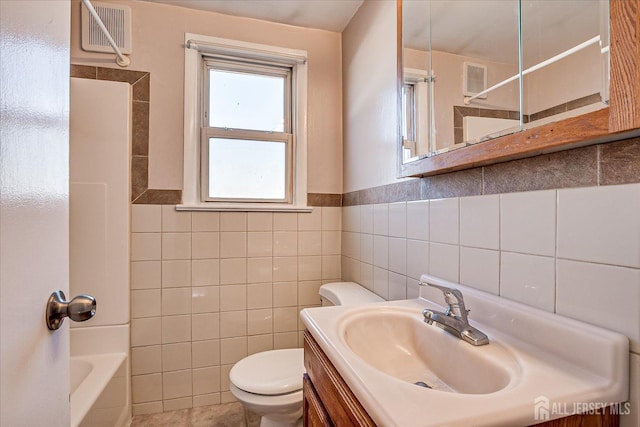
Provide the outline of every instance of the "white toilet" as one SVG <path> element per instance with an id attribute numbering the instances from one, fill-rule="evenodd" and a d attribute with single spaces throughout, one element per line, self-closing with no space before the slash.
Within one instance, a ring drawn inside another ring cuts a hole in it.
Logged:
<path id="1" fill-rule="evenodd" d="M 242 359 L 233 366 L 230 372 L 230 391 L 246 408 L 261 416 L 261 427 L 277 427 L 294 426 L 301 420 L 303 395 L 302 390 L 302 376 L 305 371 L 302 348 L 273 350 L 254 354 Z M 338 305 L 353 305 L 384 301 L 383 299 L 358 284 L 351 282 L 327 283 L 320 287 L 319 292 L 323 306 Z"/>

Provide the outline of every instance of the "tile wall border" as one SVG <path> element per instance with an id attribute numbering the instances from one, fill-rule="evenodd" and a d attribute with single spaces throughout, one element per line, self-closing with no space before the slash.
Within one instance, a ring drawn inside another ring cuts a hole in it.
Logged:
<path id="1" fill-rule="evenodd" d="M 640 183 L 640 138 L 632 138 L 624 140 L 569 150 L 438 175 L 407 180 L 392 184 L 345 193 L 342 198 L 344 206 L 348 206 L 482 195 L 553 189 Z"/>
<path id="2" fill-rule="evenodd" d="M 131 203 L 136 204 L 181 204 L 182 190 L 174 190 L 150 189 L 148 185 L 149 145 L 149 116 L 150 94 L 150 73 L 147 72 L 71 64 L 71 77 L 122 82 L 129 83 L 132 87 L 132 122 L 131 139 L 132 143 L 131 164 Z"/>

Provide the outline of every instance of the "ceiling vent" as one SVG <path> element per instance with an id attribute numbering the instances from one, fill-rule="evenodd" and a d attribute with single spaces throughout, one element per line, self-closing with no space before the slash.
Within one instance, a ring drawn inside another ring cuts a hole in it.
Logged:
<path id="1" fill-rule="evenodd" d="M 127 6 L 96 2 L 92 2 L 96 11 L 99 16 L 118 47 L 124 55 L 132 53 L 131 20 L 131 8 Z M 91 15 L 87 8 L 82 3 L 82 48 L 84 51 L 97 52 L 107 52 L 109 53 L 113 51 L 106 37 L 95 20 Z"/>
<path id="2" fill-rule="evenodd" d="M 487 67 L 483 65 L 468 62 L 464 62 L 463 81 L 463 96 L 473 96 L 487 89 Z M 478 97 L 483 99 L 487 99 L 487 93 Z"/>

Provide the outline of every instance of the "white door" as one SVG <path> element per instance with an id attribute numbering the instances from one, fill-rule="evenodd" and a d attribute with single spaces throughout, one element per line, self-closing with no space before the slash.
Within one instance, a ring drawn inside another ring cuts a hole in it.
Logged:
<path id="1" fill-rule="evenodd" d="M 14 1 L 0 0 L 0 304 L 0 426 L 7 427 L 69 426 L 69 325 L 67 320 L 59 331 L 51 332 L 46 327 L 44 317 L 45 304 L 52 291 L 60 289 L 68 295 L 69 262 L 68 257 L 68 148 L 70 0 Z"/>

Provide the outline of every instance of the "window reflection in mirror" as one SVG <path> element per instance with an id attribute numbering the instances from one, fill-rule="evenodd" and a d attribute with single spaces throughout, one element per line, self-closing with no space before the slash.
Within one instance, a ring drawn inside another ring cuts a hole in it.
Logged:
<path id="1" fill-rule="evenodd" d="M 404 73 L 403 110 L 404 115 L 403 156 L 405 162 L 463 147 L 531 127 L 585 113 L 606 106 L 608 79 L 608 0 L 403 0 L 403 67 Z M 522 29 L 519 25 L 519 9 L 522 10 Z M 518 44 L 522 30 L 522 49 Z M 520 85 L 520 71 L 524 77 Z"/>

